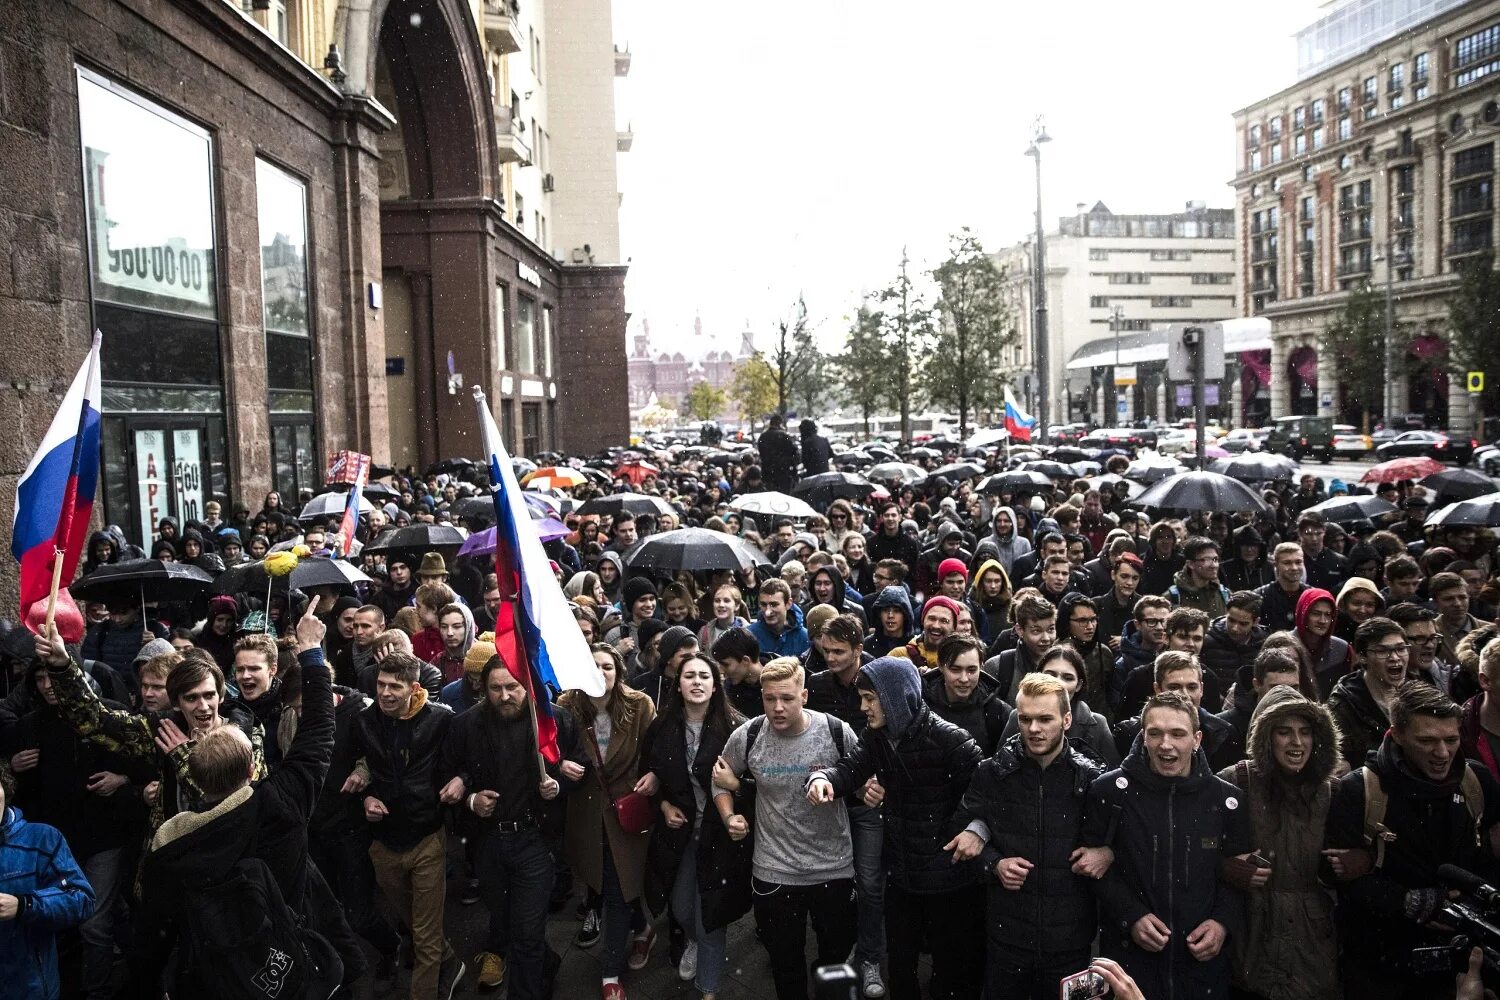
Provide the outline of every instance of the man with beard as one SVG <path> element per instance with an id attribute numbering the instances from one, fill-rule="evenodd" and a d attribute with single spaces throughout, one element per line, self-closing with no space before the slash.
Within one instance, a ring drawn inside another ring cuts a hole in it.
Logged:
<path id="1" fill-rule="evenodd" d="M 1148 997 L 1227 997 L 1230 971 L 1226 947 L 1243 928 L 1241 895 L 1214 877 L 1224 859 L 1235 856 L 1247 861 L 1251 847 L 1249 824 L 1236 787 L 1215 776 L 1201 747 L 1203 736 L 1198 708 L 1186 695 L 1164 690 L 1147 701 L 1142 718 L 1142 733 L 1119 768 L 1097 778 L 1089 789 L 1083 844 L 1114 849 L 1115 861 L 1099 885 L 1103 954 L 1120 962 Z"/>
<path id="2" fill-rule="evenodd" d="M 1050 1000 L 1057 995 L 1059 978 L 1087 967 L 1098 922 L 1091 880 L 1102 878 L 1113 859 L 1109 849 L 1082 847 L 1082 832 L 1088 788 L 1102 771 L 1097 764 L 1067 744 L 1066 733 L 1071 721 L 1068 693 L 1061 682 L 1042 673 L 1023 677 L 1018 693 L 1017 718 L 1020 731 L 977 767 L 957 817 L 967 827 L 945 846 L 956 862 L 981 857 L 987 890 L 985 995 Z"/>
<path id="3" fill-rule="evenodd" d="M 1414 948 L 1447 945 L 1453 934 L 1439 913 L 1449 894 L 1436 875 L 1441 864 L 1463 867 L 1491 885 L 1499 875 L 1490 834 L 1500 815 L 1500 787 L 1483 766 L 1467 762 L 1460 753 L 1460 707 L 1428 683 L 1408 679 L 1397 692 L 1390 706 L 1391 727 L 1363 767 L 1339 779 L 1329 811 L 1326 847 L 1332 850 L 1369 849 L 1373 852 L 1373 871 L 1339 885 L 1339 928 L 1345 996 L 1373 1000 L 1426 1000 L 1452 996 L 1453 976 L 1421 977 L 1412 972 L 1411 957 Z"/>
<path id="4" fill-rule="evenodd" d="M 1374 617 L 1363 623 L 1356 632 L 1353 647 L 1358 669 L 1341 677 L 1327 699 L 1328 708 L 1337 724 L 1342 738 L 1342 755 L 1352 770 L 1363 766 L 1369 753 L 1378 747 L 1390 725 L 1390 706 L 1409 675 L 1410 647 L 1400 625 L 1386 618 Z"/>
<path id="5" fill-rule="evenodd" d="M 924 605 L 921 616 L 921 630 L 915 638 L 907 644 L 905 652 L 907 657 L 924 669 L 935 669 L 938 661 L 937 650 L 942 639 L 955 631 L 961 607 L 957 602 L 943 595 L 937 595 L 928 599 Z"/>
<path id="6" fill-rule="evenodd" d="M 877 563 L 885 559 L 895 559 L 904 564 L 910 573 L 918 565 L 919 549 L 915 540 L 902 531 L 902 509 L 893 501 L 888 501 L 880 507 L 878 527 L 868 540 L 867 549 L 871 561 Z"/>
<path id="7" fill-rule="evenodd" d="M 476 864 L 482 898 L 489 912 L 488 936 L 477 959 L 480 990 L 496 989 L 507 977 L 512 1000 L 538 1000 L 549 995 L 545 973 L 561 962 L 547 947 L 544 933 L 555 867 L 544 829 L 551 802 L 584 776 L 584 761 L 569 712 L 556 712 L 559 747 L 566 756 L 557 764 L 547 763 L 539 753 L 524 686 L 506 659 L 495 653 L 486 660 L 479 673 L 484 697 L 476 709 L 456 718 L 443 745 L 444 769 L 451 776 L 442 791 L 443 800 L 460 802 L 468 835 L 477 837 Z"/>

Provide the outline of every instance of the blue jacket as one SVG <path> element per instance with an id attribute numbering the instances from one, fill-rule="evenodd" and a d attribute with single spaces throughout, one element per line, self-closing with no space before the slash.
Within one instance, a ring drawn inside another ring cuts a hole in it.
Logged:
<path id="1" fill-rule="evenodd" d="M 18 896 L 22 905 L 17 919 L 0 923 L 0 980 L 7 995 L 43 1000 L 56 1000 L 60 995 L 56 942 L 56 934 L 89 918 L 94 908 L 94 892 L 75 860 L 62 834 L 52 826 L 26 822 L 17 808 L 8 807 L 0 824 L 0 892 Z"/>
<path id="2" fill-rule="evenodd" d="M 810 649 L 811 643 L 806 629 L 803 625 L 803 616 L 800 608 L 794 604 L 789 606 L 787 614 L 787 627 L 779 634 L 773 633 L 759 617 L 749 625 L 748 629 L 758 641 L 763 659 L 786 656 L 799 657 Z"/>

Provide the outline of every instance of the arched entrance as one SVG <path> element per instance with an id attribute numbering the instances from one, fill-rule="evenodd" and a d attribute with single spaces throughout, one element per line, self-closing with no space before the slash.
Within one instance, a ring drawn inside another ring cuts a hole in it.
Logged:
<path id="1" fill-rule="evenodd" d="M 1241 369 L 1240 388 L 1243 409 L 1243 426 L 1251 427 L 1260 426 L 1270 419 L 1270 350 L 1243 351 L 1240 356 Z"/>
<path id="2" fill-rule="evenodd" d="M 1408 392 L 1406 412 L 1423 414 L 1429 427 L 1445 428 L 1448 424 L 1449 373 L 1446 368 L 1447 358 L 1447 344 L 1438 336 L 1427 334 L 1413 339 L 1407 351 Z"/>
<path id="3" fill-rule="evenodd" d="M 1288 359 L 1286 376 L 1288 381 L 1289 393 L 1288 407 L 1290 415 L 1312 416 L 1317 414 L 1318 374 L 1318 356 L 1315 347 L 1305 346 L 1292 351 Z"/>

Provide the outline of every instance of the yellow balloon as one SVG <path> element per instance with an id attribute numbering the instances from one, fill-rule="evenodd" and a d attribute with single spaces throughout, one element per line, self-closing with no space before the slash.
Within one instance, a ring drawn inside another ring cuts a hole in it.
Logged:
<path id="1" fill-rule="evenodd" d="M 278 577 L 287 575 L 294 569 L 298 562 L 298 556 L 293 551 L 282 551 L 268 554 L 264 561 L 264 567 L 267 574 L 273 577 Z"/>

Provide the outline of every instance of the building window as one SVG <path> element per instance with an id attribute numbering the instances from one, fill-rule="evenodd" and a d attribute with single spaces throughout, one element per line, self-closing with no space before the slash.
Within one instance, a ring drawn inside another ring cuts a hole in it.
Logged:
<path id="1" fill-rule="evenodd" d="M 1337 138 L 1341 141 L 1350 139 L 1352 136 L 1352 125 L 1349 117 L 1344 116 L 1337 119 Z"/>
<path id="2" fill-rule="evenodd" d="M 1269 119 L 1268 126 L 1269 137 L 1272 141 L 1279 140 L 1282 134 L 1282 119 L 1279 115 Z"/>
<path id="3" fill-rule="evenodd" d="M 543 359 L 542 374 L 549 379 L 554 376 L 554 360 L 555 348 L 553 322 L 553 307 L 543 305 L 542 310 L 542 347 Z"/>
<path id="4" fill-rule="evenodd" d="M 1170 249 L 1166 250 L 1154 249 L 1150 251 L 1150 259 L 1154 261 L 1190 261 L 1193 253 L 1189 250 L 1178 250 Z"/>
<path id="5" fill-rule="evenodd" d="M 1150 301 L 1153 308 L 1190 308 L 1193 304 L 1193 298 L 1182 296 L 1153 296 Z"/>
<path id="6" fill-rule="evenodd" d="M 1463 255 L 1490 249 L 1493 245 L 1493 144 L 1488 144 L 1460 151 L 1454 155 L 1450 191 L 1451 242 L 1447 249 L 1450 256 Z"/>
<path id="7" fill-rule="evenodd" d="M 1090 248 L 1088 259 L 1092 261 L 1107 261 L 1109 258 L 1109 250 L 1100 248 Z"/>
<path id="8" fill-rule="evenodd" d="M 537 402 L 523 402 L 522 407 L 522 453 L 527 456 L 538 455 L 542 450 L 541 404 Z"/>
<path id="9" fill-rule="evenodd" d="M 1149 284 L 1152 276 L 1148 273 L 1132 272 L 1118 272 L 1108 274 L 1109 284 Z"/>
<path id="10" fill-rule="evenodd" d="M 1262 165 L 1262 153 L 1260 149 L 1253 149 L 1250 153 L 1250 160 L 1249 169 L 1252 171 L 1257 171 L 1261 169 Z"/>
<path id="11" fill-rule="evenodd" d="M 1110 304 L 1110 298 L 1107 296 L 1091 296 L 1089 303 L 1091 308 L 1108 308 Z"/>
<path id="12" fill-rule="evenodd" d="M 1352 97 L 1352 88 L 1345 87 L 1338 90 L 1337 95 L 1337 107 L 1340 112 L 1347 111 L 1351 105 Z"/>
<path id="13" fill-rule="evenodd" d="M 536 306 L 534 300 L 524 295 L 517 295 L 515 333 L 517 361 L 517 371 L 522 374 L 536 374 L 535 316 Z"/>
<path id="14" fill-rule="evenodd" d="M 1249 136 L 1248 141 L 1250 146 L 1256 146 L 1260 144 L 1262 140 L 1262 129 L 1261 125 L 1257 123 L 1250 126 L 1249 131 Z"/>
<path id="15" fill-rule="evenodd" d="M 1388 76 L 1388 91 L 1392 93 L 1398 93 L 1404 90 L 1405 80 L 1405 67 L 1404 63 L 1398 62 L 1393 64 L 1389 67 Z"/>
<path id="16" fill-rule="evenodd" d="M 1404 93 L 1397 92 L 1391 94 L 1390 101 L 1390 110 L 1395 111 L 1401 109 L 1405 103 Z"/>
<path id="17" fill-rule="evenodd" d="M 1191 277 L 1191 283 L 1195 285 L 1216 285 L 1220 284 L 1227 285 L 1233 283 L 1234 277 L 1233 273 L 1193 273 Z"/>
<path id="18" fill-rule="evenodd" d="M 1455 86 L 1462 86 L 1491 74 L 1500 68 L 1500 22 L 1460 39 L 1455 46 L 1454 68 L 1458 71 L 1454 81 Z"/>
<path id="19" fill-rule="evenodd" d="M 1270 147 L 1270 162 L 1274 164 L 1282 163 L 1284 146 L 1282 142 L 1275 142 Z"/>
<path id="20" fill-rule="evenodd" d="M 1322 149 L 1325 143 L 1325 130 L 1321 125 L 1313 130 L 1312 135 L 1312 149 L 1317 150 Z"/>
<path id="21" fill-rule="evenodd" d="M 320 485 L 314 422 L 315 394 L 308 289 L 306 183 L 264 160 L 256 159 L 256 173 L 264 335 L 266 345 L 268 402 L 271 414 L 273 487 L 286 496 L 296 498 L 302 489 L 315 489 Z"/>
<path id="22" fill-rule="evenodd" d="M 215 269 L 216 227 L 211 134 L 102 75 L 76 67 L 89 271 L 95 323 L 104 334 L 102 426 L 104 519 L 127 526 L 137 542 L 150 543 L 161 516 L 199 516 L 207 498 L 228 495 L 223 383 Z"/>
<path id="23" fill-rule="evenodd" d="M 1312 101 L 1311 112 L 1311 122 L 1315 124 L 1323 123 L 1325 102 L 1321 97 Z"/>
<path id="24" fill-rule="evenodd" d="M 1315 172 L 1313 166 L 1309 164 L 1305 164 L 1302 169 L 1302 179 L 1304 183 L 1311 183 Z"/>
<path id="25" fill-rule="evenodd" d="M 1294 155 L 1299 156 L 1305 155 L 1307 151 L 1307 137 L 1305 133 L 1299 133 L 1293 138 L 1294 148 Z"/>
<path id="26" fill-rule="evenodd" d="M 506 285 L 497 282 L 494 291 L 494 309 L 493 368 L 498 371 L 507 369 L 507 346 L 509 332 L 507 324 L 508 314 L 508 289 Z"/>
<path id="27" fill-rule="evenodd" d="M 1306 110 L 1304 106 L 1298 106 L 1293 113 L 1293 129 L 1300 130 L 1306 127 Z"/>

